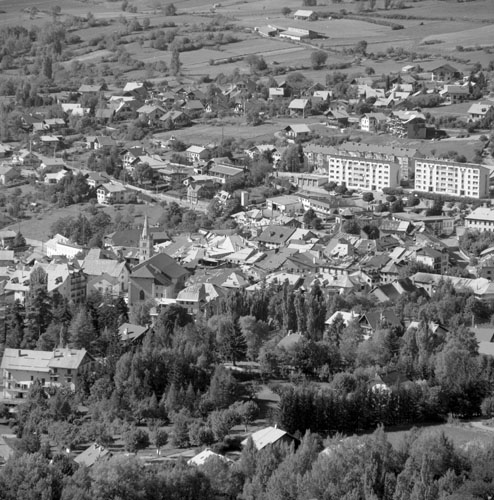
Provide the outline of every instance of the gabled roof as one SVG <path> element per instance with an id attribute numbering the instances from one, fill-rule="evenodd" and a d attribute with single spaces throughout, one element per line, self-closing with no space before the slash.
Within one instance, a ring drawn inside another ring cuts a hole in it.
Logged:
<path id="1" fill-rule="evenodd" d="M 289 107 L 289 109 L 304 109 L 309 105 L 310 101 L 307 99 L 294 99 L 290 102 Z"/>
<path id="2" fill-rule="evenodd" d="M 190 274 L 187 270 L 181 266 L 171 257 L 165 253 L 160 253 L 153 256 L 149 259 L 137 265 L 132 271 L 131 278 L 137 277 L 138 278 L 150 278 L 152 277 L 159 280 L 161 277 L 171 279 L 177 279 Z"/>
<path id="3" fill-rule="evenodd" d="M 260 450 L 270 445 L 275 443 L 284 437 L 287 436 L 293 440 L 298 441 L 297 439 L 286 432 L 276 427 L 268 427 L 253 433 L 250 437 L 251 437 L 257 450 Z M 248 439 L 243 440 L 241 444 L 244 446 L 247 444 L 249 437 Z"/>
<path id="4" fill-rule="evenodd" d="M 295 231 L 295 228 L 286 226 L 276 226 L 272 225 L 265 228 L 263 232 L 257 237 L 257 241 L 263 243 L 267 243 L 284 244 Z"/>
<path id="5" fill-rule="evenodd" d="M 98 444 L 94 443 L 84 451 L 76 457 L 74 459 L 75 462 L 82 466 L 89 467 L 93 466 L 97 462 L 102 459 L 106 459 L 111 458 L 112 454 L 109 450 Z"/>
<path id="6" fill-rule="evenodd" d="M 296 133 L 309 133 L 312 131 L 311 130 L 307 125 L 303 124 L 292 124 L 287 126 L 282 130 L 288 131 L 292 131 Z"/>

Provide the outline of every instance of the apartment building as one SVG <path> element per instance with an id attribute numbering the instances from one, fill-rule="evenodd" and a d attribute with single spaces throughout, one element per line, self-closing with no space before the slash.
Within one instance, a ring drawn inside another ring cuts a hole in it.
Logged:
<path id="1" fill-rule="evenodd" d="M 459 163 L 446 160 L 439 160 L 433 159 L 417 159 L 415 162 L 415 190 L 425 192 L 430 192 L 475 198 L 481 198 L 488 197 L 489 191 L 489 171 L 487 168 L 477 164 Z"/>
<path id="2" fill-rule="evenodd" d="M 408 148 L 396 146 L 367 144 L 354 142 L 345 142 L 337 146 L 320 146 L 313 144 L 304 145 L 304 154 L 307 160 L 308 165 L 323 170 L 327 171 L 329 159 L 332 155 L 343 155 L 355 157 L 386 161 L 399 164 L 400 168 L 400 178 L 407 180 L 412 176 L 414 169 L 415 159 L 422 156 L 416 148 Z"/>
<path id="3" fill-rule="evenodd" d="M 399 164 L 387 161 L 378 160 L 341 155 L 333 155 L 328 158 L 328 181 L 340 184 L 345 183 L 348 189 L 357 189 L 369 191 L 380 190 L 384 188 L 395 187 L 399 186 L 400 176 L 400 168 Z"/>
<path id="4" fill-rule="evenodd" d="M 6 348 L 4 352 L 0 367 L 2 371 L 2 400 L 16 400 L 25 398 L 30 387 L 35 381 L 39 381 L 43 387 L 57 386 L 66 386 L 75 391 L 81 367 L 93 359 L 84 349 L 76 349 L 58 348 L 52 351 L 40 351 Z"/>

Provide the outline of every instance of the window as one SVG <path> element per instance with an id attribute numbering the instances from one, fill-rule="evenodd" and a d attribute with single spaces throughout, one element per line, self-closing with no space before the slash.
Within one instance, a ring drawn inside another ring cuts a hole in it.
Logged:
<path id="1" fill-rule="evenodd" d="M 144 301 L 145 300 L 145 296 L 144 291 L 141 290 L 139 293 L 139 299 L 140 301 Z"/>

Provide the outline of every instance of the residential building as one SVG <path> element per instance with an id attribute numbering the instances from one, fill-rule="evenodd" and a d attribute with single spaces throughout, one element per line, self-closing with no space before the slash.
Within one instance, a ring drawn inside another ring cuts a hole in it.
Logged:
<path id="1" fill-rule="evenodd" d="M 85 248 L 78 244 L 74 243 L 67 238 L 57 233 L 54 237 L 47 241 L 44 245 L 44 249 L 48 257 L 64 256 L 70 259 L 75 257 L 80 253 L 84 252 Z"/>
<path id="2" fill-rule="evenodd" d="M 9 165 L 0 165 L 0 184 L 5 185 L 9 183 L 15 178 L 19 175 L 17 172 L 14 168 Z"/>
<path id="3" fill-rule="evenodd" d="M 47 289 L 48 293 L 52 293 L 56 290 L 61 295 L 69 301 L 73 303 L 79 303 L 85 300 L 86 296 L 86 291 L 87 277 L 81 269 L 69 263 L 60 263 L 53 262 L 49 263 L 38 263 L 34 266 L 33 270 L 40 266 L 44 270 L 47 276 Z"/>
<path id="4" fill-rule="evenodd" d="M 52 351 L 41 351 L 5 348 L 0 368 L 2 371 L 3 399 L 13 401 L 25 398 L 31 385 L 36 381 L 40 382 L 43 387 L 58 386 L 67 386 L 75 391 L 81 367 L 89 363 L 92 359 L 85 349 L 75 349 L 59 348 Z"/>
<path id="5" fill-rule="evenodd" d="M 376 132 L 383 127 L 387 120 L 387 116 L 382 113 L 366 113 L 361 117 L 360 122 L 360 126 L 361 130 L 368 132 Z"/>
<path id="6" fill-rule="evenodd" d="M 309 99 L 305 99 L 297 98 L 298 99 L 293 99 L 290 103 L 288 107 L 292 115 L 300 115 L 305 116 L 305 114 L 310 108 L 310 104 L 311 104 Z"/>
<path id="7" fill-rule="evenodd" d="M 415 164 L 415 191 L 430 192 L 475 198 L 484 198 L 489 196 L 489 169 L 477 164 L 462 163 L 445 160 L 440 160 L 432 158 L 425 159 L 416 159 Z"/>
<path id="8" fill-rule="evenodd" d="M 432 70 L 431 71 L 433 81 L 450 81 L 456 79 L 461 78 L 461 72 L 456 68 L 451 65 L 446 63 Z"/>
<path id="9" fill-rule="evenodd" d="M 224 184 L 228 182 L 232 182 L 243 179 L 244 175 L 244 171 L 243 168 L 234 167 L 234 166 L 218 164 L 214 164 L 210 169 L 208 173 L 209 176 L 214 177 L 220 179 L 222 184 Z"/>
<path id="10" fill-rule="evenodd" d="M 211 283 L 196 283 L 185 288 L 178 293 L 176 300 L 178 304 L 187 309 L 188 313 L 194 315 L 205 312 L 205 307 L 208 303 L 212 302 L 225 295 L 221 288 Z"/>
<path id="11" fill-rule="evenodd" d="M 318 17 L 316 12 L 311 10 L 305 10 L 299 9 L 293 14 L 293 18 L 298 20 L 311 21 L 317 20 Z"/>
<path id="12" fill-rule="evenodd" d="M 88 277 L 88 289 L 90 285 L 95 288 L 95 278 L 100 278 L 104 276 L 113 283 L 112 288 L 116 287 L 116 296 L 128 290 L 128 280 L 130 273 L 129 265 L 123 260 L 117 260 L 92 256 L 96 249 L 91 249 L 86 256 L 81 265 L 83 271 Z"/>
<path id="13" fill-rule="evenodd" d="M 109 182 L 99 185 L 96 191 L 98 204 L 105 205 L 111 205 L 117 203 L 127 203 L 135 197 L 135 193 L 131 192 L 122 184 Z"/>
<path id="14" fill-rule="evenodd" d="M 388 161 L 377 160 L 340 155 L 333 155 L 329 158 L 328 167 L 328 182 L 335 182 L 339 184 L 345 183 L 348 189 L 358 189 L 370 191 L 380 190 L 384 188 L 395 187 L 399 186 L 400 176 L 400 169 L 399 164 Z"/>
<path id="15" fill-rule="evenodd" d="M 197 146 L 193 145 L 186 150 L 186 156 L 189 161 L 196 163 L 202 160 L 207 160 L 209 157 L 209 151 L 205 148 L 201 146 Z"/>
<path id="16" fill-rule="evenodd" d="M 257 237 L 257 241 L 262 245 L 269 249 L 276 249 L 286 245 L 286 243 L 291 236 L 295 232 L 295 228 L 286 226 L 278 226 L 270 225 L 264 229 L 261 234 Z"/>
<path id="17" fill-rule="evenodd" d="M 89 468 L 96 464 L 97 462 L 109 460 L 113 455 L 111 451 L 97 443 L 94 443 L 81 453 L 73 459 L 80 466 Z"/>
<path id="18" fill-rule="evenodd" d="M 428 267 L 436 273 L 440 274 L 444 274 L 447 272 L 448 264 L 448 254 L 446 250 L 440 251 L 430 247 L 422 247 L 424 248 L 417 249 L 414 253 L 414 257 L 416 261 Z"/>
<path id="19" fill-rule="evenodd" d="M 286 136 L 292 139 L 297 139 L 306 138 L 311 134 L 311 129 L 307 125 L 303 124 L 293 124 L 285 127 L 283 130 Z"/>
<path id="20" fill-rule="evenodd" d="M 393 111 L 390 118 L 388 128 L 391 134 L 401 138 L 416 139 L 425 139 L 427 135 L 426 121 L 425 116 L 421 113 L 413 111 Z"/>
<path id="21" fill-rule="evenodd" d="M 249 439 L 252 439 L 255 447 L 259 451 L 268 446 L 272 445 L 276 443 L 285 443 L 289 445 L 293 443 L 296 445 L 299 443 L 299 440 L 285 431 L 276 427 L 268 427 L 255 432 L 251 436 L 243 440 L 241 443 L 242 447 L 246 445 Z"/>
<path id="22" fill-rule="evenodd" d="M 470 90 L 468 84 L 466 85 L 446 85 L 445 87 L 439 94 L 445 98 L 447 102 L 451 104 L 456 104 L 468 100 L 470 94 Z"/>
<path id="23" fill-rule="evenodd" d="M 470 121 L 474 121 L 483 119 L 493 106 L 493 104 L 487 103 L 477 102 L 472 104 L 467 112 Z"/>
<path id="24" fill-rule="evenodd" d="M 481 232 L 488 231 L 494 231 L 494 208 L 490 207 L 478 207 L 465 217 L 465 228 L 468 230 L 476 230 Z"/>

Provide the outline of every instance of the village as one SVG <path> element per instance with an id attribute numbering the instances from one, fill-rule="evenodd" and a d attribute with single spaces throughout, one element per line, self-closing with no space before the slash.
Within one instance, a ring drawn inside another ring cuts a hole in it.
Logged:
<path id="1" fill-rule="evenodd" d="M 33 6 L 23 1 L 23 8 L 0 5 L 0 500 L 95 498 L 191 500 L 364 499 L 479 500 L 493 495 L 492 456 L 494 431 L 494 62 L 491 58 L 489 5 L 484 1 L 458 2 L 341 1 L 271 5 L 263 0 L 209 5 L 198 0 L 176 4 L 149 0 L 141 4 L 69 0 L 65 6 Z"/>

